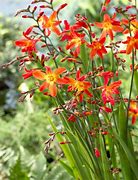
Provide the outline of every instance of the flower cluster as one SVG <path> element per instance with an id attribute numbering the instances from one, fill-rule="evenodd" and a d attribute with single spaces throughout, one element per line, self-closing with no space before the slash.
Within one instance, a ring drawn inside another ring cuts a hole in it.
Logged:
<path id="1" fill-rule="evenodd" d="M 15 45 L 21 48 L 23 55 L 19 60 L 21 69 L 24 69 L 25 73 L 21 76 L 25 79 L 31 78 L 35 80 L 33 91 L 38 89 L 42 93 L 55 99 L 60 106 L 56 109 L 56 113 L 61 113 L 65 111 L 68 123 L 74 123 L 89 121 L 93 118 L 91 126 L 96 122 L 103 121 L 106 115 L 114 113 L 114 108 L 118 107 L 121 102 L 128 105 L 128 109 L 126 112 L 127 119 L 132 115 L 132 124 L 134 124 L 138 115 L 138 107 L 136 103 L 131 103 L 131 89 L 129 97 L 127 97 L 127 102 L 124 102 L 121 90 L 123 82 L 120 78 L 121 73 L 124 69 L 125 60 L 121 58 L 123 55 L 132 56 L 131 68 L 134 74 L 134 61 L 138 47 L 138 22 L 136 18 L 136 10 L 135 6 L 131 6 L 123 8 L 114 8 L 115 13 L 111 15 L 106 10 L 110 4 L 110 0 L 106 0 L 103 4 L 101 14 L 104 13 L 102 18 L 99 22 L 92 20 L 90 21 L 87 17 L 77 14 L 74 19 L 74 23 L 69 23 L 68 20 L 62 20 L 60 15 L 62 10 L 66 8 L 67 4 L 63 4 L 55 10 L 53 6 L 53 1 L 49 2 L 45 1 L 44 5 L 38 4 L 42 1 L 37 0 L 32 2 L 32 6 L 30 6 L 25 10 L 16 14 L 25 13 L 21 18 L 31 18 L 34 22 L 23 34 L 23 38 L 15 42 Z M 97 157 L 100 157 L 100 153 L 97 147 L 93 148 Z M 90 129 L 88 122 L 86 124 L 88 132 Z M 53 36 L 57 43 L 53 41 Z M 72 102 L 75 102 L 72 107 Z M 50 14 L 46 15 L 48 11 Z M 108 130 L 106 134 L 108 136 Z"/>

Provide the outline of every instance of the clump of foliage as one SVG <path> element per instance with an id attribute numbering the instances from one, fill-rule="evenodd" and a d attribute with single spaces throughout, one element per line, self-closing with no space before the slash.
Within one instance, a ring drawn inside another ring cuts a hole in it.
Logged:
<path id="1" fill-rule="evenodd" d="M 31 86 L 30 90 L 21 92 L 21 99 L 24 100 L 28 96 L 32 97 L 39 92 L 55 103 L 54 113 L 60 117 L 61 121 L 61 126 L 59 130 L 57 126 L 50 118 L 49 120 L 54 132 L 49 134 L 50 138 L 46 142 L 46 150 L 47 152 L 56 136 L 69 164 L 62 162 L 63 165 L 75 179 L 100 179 L 123 179 L 133 180 L 138 179 L 136 150 L 134 144 L 133 127 L 138 117 L 138 98 L 135 90 L 138 90 L 138 83 L 136 80 L 138 77 L 137 57 L 138 43 L 138 34 L 137 7 L 135 3 L 128 6 L 114 7 L 111 0 L 104 0 L 99 11 L 100 19 L 93 19 L 77 13 L 73 23 L 69 22 L 68 19 L 63 20 L 60 14 L 67 5 L 67 3 L 62 4 L 58 7 L 54 7 L 54 0 L 35 0 L 25 9 L 17 12 L 17 15 L 22 14 L 22 18 L 33 20 L 33 24 L 26 29 L 23 33 L 23 37 L 14 42 L 21 50 L 23 56 L 18 59 L 19 65 L 23 70 L 22 78 L 31 80 L 35 83 Z M 125 81 L 123 74 L 128 75 L 128 70 L 131 75 L 130 84 L 126 94 L 123 88 Z M 53 36 L 58 39 L 58 42 L 53 41 Z M 129 64 L 126 63 L 126 59 L 129 59 Z"/>
<path id="2" fill-rule="evenodd" d="M 0 56 L 1 60 L 0 71 L 1 71 L 0 78 L 0 137 L 0 177 L 4 180 L 12 179 L 16 180 L 23 179 L 23 180 L 30 179 L 34 179 L 36 180 L 41 179 L 45 180 L 46 178 L 55 177 L 59 179 L 65 176 L 66 180 L 70 177 L 61 166 L 55 158 L 55 154 L 59 154 L 60 156 L 61 150 L 57 147 L 57 143 L 53 143 L 54 150 L 50 150 L 48 155 L 46 155 L 44 149 L 45 145 L 44 143 L 48 138 L 48 134 L 52 131 L 48 123 L 48 119 L 50 115 L 48 111 L 49 107 L 51 108 L 53 103 L 45 103 L 45 105 L 41 104 L 42 100 L 48 101 L 46 100 L 48 99 L 42 96 L 36 97 L 30 101 L 29 99 L 22 103 L 17 103 L 19 96 L 19 92 L 24 88 L 30 88 L 25 84 L 21 84 L 21 78 L 15 75 L 19 68 L 16 63 L 14 66 L 11 62 L 17 59 L 14 57 L 19 53 L 17 48 L 15 48 L 14 42 L 21 32 L 21 28 L 23 25 L 9 17 L 0 16 Z M 9 65 L 9 61 L 11 60 L 9 68 L 5 68 Z"/>

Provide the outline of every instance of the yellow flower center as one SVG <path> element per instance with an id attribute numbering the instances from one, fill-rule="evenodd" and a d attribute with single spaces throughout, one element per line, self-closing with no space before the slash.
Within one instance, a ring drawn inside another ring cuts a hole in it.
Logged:
<path id="1" fill-rule="evenodd" d="M 134 43 L 138 44 L 136 43 L 138 43 L 138 39 L 135 39 L 134 37 Z"/>
<path id="2" fill-rule="evenodd" d="M 78 36 L 77 38 L 72 39 L 71 43 L 73 43 L 77 46 L 81 45 L 81 40 Z"/>
<path id="3" fill-rule="evenodd" d="M 45 24 L 46 26 L 50 28 L 51 27 L 53 26 L 53 21 L 50 20 L 46 23 Z"/>
<path id="4" fill-rule="evenodd" d="M 79 91 L 84 91 L 85 87 L 84 88 L 84 83 L 80 81 L 77 81 L 75 84 L 75 88 Z"/>
<path id="5" fill-rule="evenodd" d="M 31 40 L 28 40 L 26 44 L 27 47 L 34 45 L 33 44 Z"/>
<path id="6" fill-rule="evenodd" d="M 112 29 L 112 24 L 109 22 L 104 22 L 104 28 L 108 30 L 111 29 Z"/>
<path id="7" fill-rule="evenodd" d="M 106 86 L 105 89 L 106 91 L 105 92 L 106 96 L 110 96 L 112 93 L 112 88 L 111 90 L 110 86 Z"/>
<path id="8" fill-rule="evenodd" d="M 48 83 L 55 83 L 57 79 L 56 75 L 54 74 L 47 74 L 46 77 L 45 77 Z"/>
<path id="9" fill-rule="evenodd" d="M 138 22 L 136 21 L 135 23 L 135 21 L 131 23 L 130 27 L 131 31 L 135 31 L 134 32 L 138 29 Z"/>
<path id="10" fill-rule="evenodd" d="M 133 37 L 132 37 L 129 43 L 129 46 L 134 46 L 134 44 L 138 43 L 138 39 L 136 39 Z"/>
<path id="11" fill-rule="evenodd" d="M 94 47 L 94 49 L 101 49 L 102 46 L 101 43 L 97 42 L 95 42 Z"/>

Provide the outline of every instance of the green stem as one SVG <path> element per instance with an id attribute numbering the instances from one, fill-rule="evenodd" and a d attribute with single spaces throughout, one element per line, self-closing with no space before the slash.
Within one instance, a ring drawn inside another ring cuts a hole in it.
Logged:
<path id="1" fill-rule="evenodd" d="M 129 113 L 129 109 L 131 100 L 132 91 L 134 79 L 134 50 L 132 53 L 132 72 L 131 81 L 130 88 L 128 101 L 127 114 L 126 122 L 126 126 L 128 126 Z"/>

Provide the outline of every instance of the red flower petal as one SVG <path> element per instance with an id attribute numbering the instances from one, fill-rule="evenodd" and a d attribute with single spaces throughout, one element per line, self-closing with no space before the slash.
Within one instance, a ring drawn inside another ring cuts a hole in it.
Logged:
<path id="1" fill-rule="evenodd" d="M 35 70 L 34 72 L 33 70 L 33 75 L 36 79 L 43 80 L 45 79 L 45 75 L 47 75 L 40 70 Z"/>
<path id="2" fill-rule="evenodd" d="M 43 82 L 39 89 L 41 91 L 43 91 L 50 86 L 49 85 L 47 82 Z"/>
<path id="3" fill-rule="evenodd" d="M 59 75 L 66 71 L 66 68 L 62 67 L 57 68 L 54 72 L 55 74 Z"/>
<path id="4" fill-rule="evenodd" d="M 49 86 L 49 91 L 51 96 L 54 97 L 57 95 L 57 88 L 55 84 L 51 83 Z"/>

